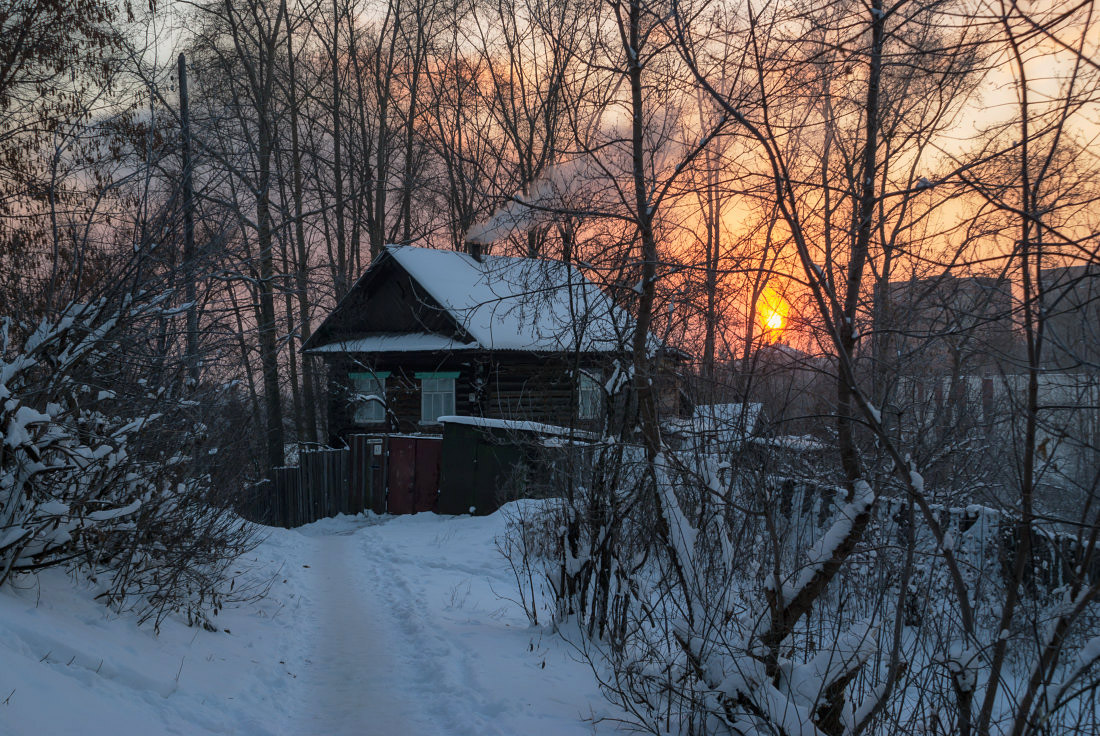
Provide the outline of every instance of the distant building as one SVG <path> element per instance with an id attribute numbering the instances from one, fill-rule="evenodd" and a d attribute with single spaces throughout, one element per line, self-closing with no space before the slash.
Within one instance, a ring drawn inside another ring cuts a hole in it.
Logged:
<path id="1" fill-rule="evenodd" d="M 1014 327 L 1012 284 L 1008 279 L 975 276 L 961 277 L 943 274 L 932 277 L 892 282 L 876 289 L 873 317 L 874 358 L 880 364 L 875 368 L 905 375 L 940 374 L 959 372 L 988 376 L 1000 372 L 1006 360 L 1018 354 L 1017 332 Z"/>
<path id="2" fill-rule="evenodd" d="M 1046 269 L 1040 272 L 1044 314 L 1046 319 L 1042 361 L 1045 368 L 1075 373 L 1086 372 L 1096 373 L 1100 362 L 1100 266 L 1091 264 Z"/>
<path id="3" fill-rule="evenodd" d="M 926 448 L 928 480 L 938 486 L 958 485 L 961 476 L 976 470 L 972 454 L 964 450 L 975 437 L 983 437 L 991 476 L 1012 470 L 1026 404 L 1028 379 L 1019 308 L 1020 286 L 1004 278 L 943 276 L 891 283 L 875 302 L 875 356 L 884 418 L 907 439 Z M 1045 334 L 1038 378 L 1038 460 L 1042 465 L 1042 483 L 1060 489 L 1044 495 L 1047 506 L 1072 505 L 1067 491 L 1094 483 L 1100 426 L 1100 266 L 1075 266 L 1046 269 L 1040 273 Z M 950 447 L 964 448 L 956 461 L 951 459 Z"/>

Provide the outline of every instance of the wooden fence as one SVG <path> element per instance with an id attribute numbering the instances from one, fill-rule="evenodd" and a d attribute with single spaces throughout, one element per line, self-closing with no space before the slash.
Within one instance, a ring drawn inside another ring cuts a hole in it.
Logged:
<path id="1" fill-rule="evenodd" d="M 1004 580 L 1011 578 L 1023 531 L 1019 524 L 998 510 L 986 506 L 949 507 L 933 504 L 932 509 L 940 528 L 951 541 L 956 558 L 968 571 L 1000 574 Z M 1100 555 L 1094 555 L 1087 570 L 1082 568 L 1086 551 L 1079 538 L 1037 521 L 1030 530 L 1030 563 L 1024 566 L 1024 585 L 1031 591 L 1052 591 L 1085 575 L 1092 580 L 1100 579 Z M 815 541 L 832 521 L 832 512 L 843 491 L 828 485 L 790 479 L 776 479 L 781 515 L 792 528 L 786 530 L 803 550 Z M 878 543 L 904 544 L 908 511 L 906 499 L 893 497 L 880 497 L 873 508 L 877 523 L 874 532 L 879 535 Z M 913 514 L 917 546 L 928 551 L 936 547 L 921 513 Z"/>
<path id="2" fill-rule="evenodd" d="M 370 508 L 377 513 L 409 513 L 435 508 L 435 490 L 439 484 L 440 453 L 421 453 L 418 447 L 426 438 L 351 435 L 346 448 L 301 451 L 298 466 L 275 468 L 271 477 L 253 485 L 236 508 L 244 518 L 262 524 L 292 528 L 341 513 L 356 514 Z M 939 526 L 951 538 L 956 558 L 969 569 L 1009 577 L 1021 544 L 1019 525 L 995 509 L 978 506 L 955 508 L 934 506 Z M 815 543 L 830 523 L 841 489 L 826 484 L 772 476 L 786 539 L 794 550 L 803 550 Z M 1052 591 L 1084 574 L 1093 580 L 1100 579 L 1100 555 L 1094 556 L 1088 570 L 1079 570 L 1085 553 L 1078 538 L 1042 524 L 1034 524 L 1030 533 L 1030 563 L 1024 567 L 1028 589 Z M 906 535 L 905 522 L 908 515 L 904 498 L 880 497 L 875 506 L 874 543 L 902 544 Z M 931 552 L 936 546 L 920 514 L 915 514 L 917 546 Z M 401 440 L 414 449 L 398 452 L 392 469 L 387 456 L 391 441 Z M 464 507 L 447 510 L 451 513 L 467 513 Z M 394 494 L 386 504 L 388 491 Z"/>
<path id="3" fill-rule="evenodd" d="M 299 465 L 273 469 L 271 476 L 249 487 L 237 510 L 245 519 L 262 524 L 291 528 L 339 514 L 357 514 L 369 508 L 379 512 L 385 510 L 385 488 L 377 471 L 382 454 L 375 448 L 381 445 L 381 440 L 362 435 L 348 437 L 348 448 L 301 451 L 299 455 Z"/>

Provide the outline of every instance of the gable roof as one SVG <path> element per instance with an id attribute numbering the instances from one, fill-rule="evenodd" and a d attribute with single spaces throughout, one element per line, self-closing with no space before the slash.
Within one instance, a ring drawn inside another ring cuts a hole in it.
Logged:
<path id="1" fill-rule="evenodd" d="M 479 259 L 465 253 L 389 244 L 320 327 L 303 348 L 309 352 L 397 352 L 430 350 L 475 349 L 539 352 L 622 352 L 633 327 L 631 315 L 614 305 L 608 296 L 574 267 L 557 261 L 501 256 L 485 256 Z M 459 337 L 429 332 L 374 333 L 341 339 L 324 339 L 328 324 L 339 312 L 343 321 L 355 321 L 344 305 L 355 292 L 371 289 L 372 277 L 391 259 L 453 320 L 463 334 Z"/>

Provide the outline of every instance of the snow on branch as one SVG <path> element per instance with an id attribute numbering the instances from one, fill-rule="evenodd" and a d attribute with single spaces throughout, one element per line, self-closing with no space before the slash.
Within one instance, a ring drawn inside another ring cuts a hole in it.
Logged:
<path id="1" fill-rule="evenodd" d="M 807 563 L 801 567 L 794 582 L 771 581 L 771 586 L 776 595 L 778 605 L 785 607 L 806 591 L 823 572 L 826 566 L 836 560 L 838 550 L 849 542 L 858 520 L 867 516 L 875 500 L 875 495 L 870 485 L 861 479 L 854 483 L 855 494 L 853 499 L 840 508 L 834 522 L 815 544 L 807 550 Z"/>
<path id="2" fill-rule="evenodd" d="M 170 610 L 187 610 L 190 620 L 204 622 L 206 606 L 217 605 L 226 560 L 248 547 L 252 534 L 230 508 L 212 506 L 208 500 L 208 477 L 195 472 L 195 446 L 208 432 L 192 399 L 172 395 L 172 370 L 151 377 L 134 358 L 146 332 L 144 319 L 159 319 L 159 297 L 139 304 L 130 298 L 110 308 L 105 300 L 68 306 L 61 314 L 25 328 L 27 336 L 21 345 L 8 334 L 0 361 L 0 577 L 0 586 L 16 575 L 60 564 L 83 569 L 97 580 L 109 605 L 138 607 L 142 616 L 159 620 Z M 130 380 L 134 390 L 107 391 L 102 387 Z"/>

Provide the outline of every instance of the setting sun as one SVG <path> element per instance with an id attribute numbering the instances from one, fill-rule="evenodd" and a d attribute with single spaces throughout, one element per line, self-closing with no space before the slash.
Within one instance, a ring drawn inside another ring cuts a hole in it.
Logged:
<path id="1" fill-rule="evenodd" d="M 788 301 L 770 286 L 764 289 L 757 302 L 756 309 L 764 340 L 770 343 L 778 342 L 786 326 L 790 305 Z"/>

